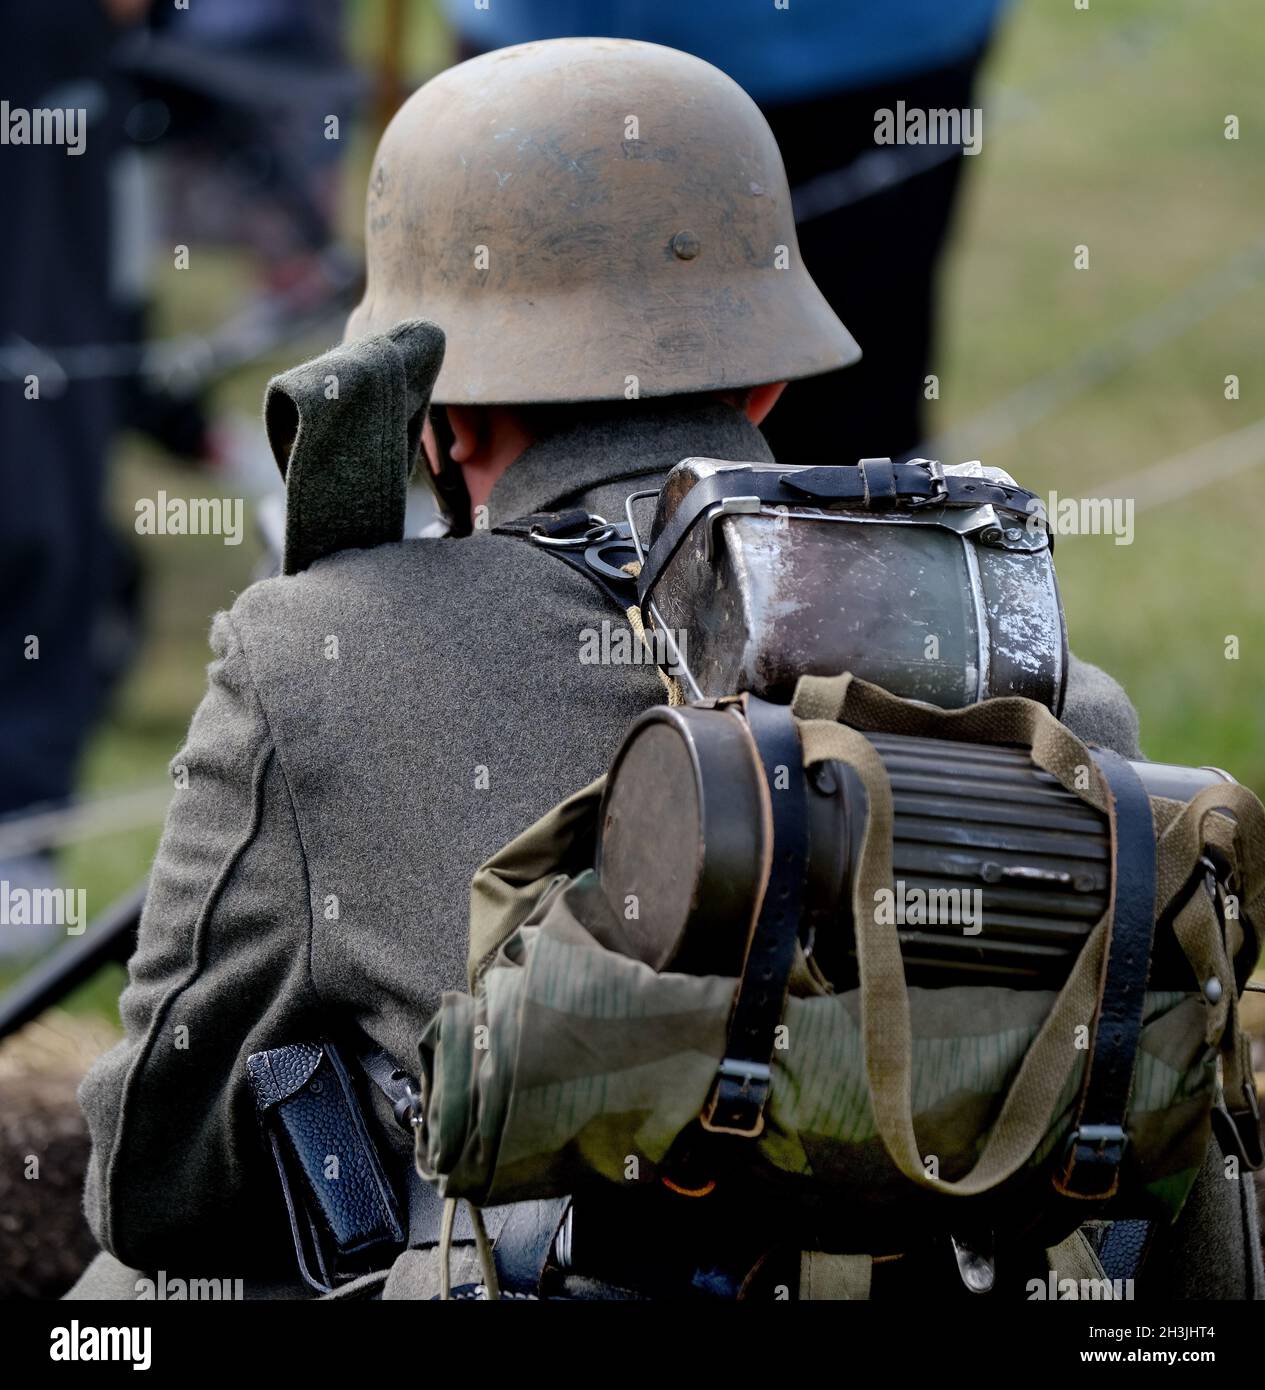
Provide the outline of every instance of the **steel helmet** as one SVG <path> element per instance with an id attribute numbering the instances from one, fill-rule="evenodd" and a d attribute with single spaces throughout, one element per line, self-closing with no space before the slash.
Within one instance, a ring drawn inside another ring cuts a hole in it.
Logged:
<path id="1" fill-rule="evenodd" d="M 853 362 L 861 352 L 801 264 L 781 153 L 758 107 L 734 81 L 704 61 L 667 47 L 622 39 L 557 39 L 497 50 L 455 66 L 423 85 L 400 109 L 381 138 L 370 179 L 366 218 L 367 287 L 347 326 L 348 338 L 382 332 L 404 318 L 430 318 L 447 333 L 447 351 L 432 399 L 441 404 L 577 402 L 737 388 L 823 373 Z"/>

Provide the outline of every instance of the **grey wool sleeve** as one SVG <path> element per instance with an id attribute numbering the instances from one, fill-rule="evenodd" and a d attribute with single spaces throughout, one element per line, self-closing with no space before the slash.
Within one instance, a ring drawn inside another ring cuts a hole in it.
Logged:
<path id="1" fill-rule="evenodd" d="M 1210 1144 L 1199 1176 L 1176 1223 L 1170 1229 L 1158 1232 L 1138 1286 L 1138 1295 L 1152 1301 L 1221 1300 L 1245 1301 L 1265 1299 L 1265 1271 L 1262 1264 L 1261 1235 L 1252 1175 L 1241 1162 L 1228 1163 L 1215 1135 Z"/>
<path id="2" fill-rule="evenodd" d="M 1137 713 L 1125 692 L 1118 682 L 1099 668 L 1070 654 L 1065 701 L 1061 721 L 1085 742 L 1109 748 L 1125 757 L 1136 760 L 1142 757 L 1139 742 L 1139 721 Z"/>
<path id="3" fill-rule="evenodd" d="M 255 1231 L 262 1249 L 282 1215 L 275 1179 L 260 1144 L 243 1068 L 249 1052 L 318 1034 L 318 1002 L 309 974 L 310 914 L 304 859 L 286 783 L 231 617 L 220 613 L 214 623 L 209 687 L 172 767 L 175 787 L 120 1008 L 126 1036 L 91 1069 L 79 1090 L 93 1144 L 84 1202 L 89 1225 L 104 1248 L 129 1265 L 147 1269 L 200 1266 L 199 1272 L 229 1274 L 237 1266 L 205 1267 L 207 1261 L 243 1261 L 242 1231 Z"/>

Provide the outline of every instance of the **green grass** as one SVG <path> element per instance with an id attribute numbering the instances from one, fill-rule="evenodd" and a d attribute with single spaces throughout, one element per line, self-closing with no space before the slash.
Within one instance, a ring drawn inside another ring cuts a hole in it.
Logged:
<path id="1" fill-rule="evenodd" d="M 985 78 L 985 151 L 974 164 L 944 284 L 943 385 L 934 430 L 959 428 L 999 398 L 1066 361 L 1208 272 L 1265 232 L 1265 90 L 1259 80 L 1265 36 L 1246 0 L 1148 0 L 1127 4 L 1093 0 L 1089 12 L 1049 0 L 1017 5 Z M 1265 459 L 1232 480 L 1141 515 L 1132 547 L 1099 537 L 1063 538 L 1056 555 L 1073 648 L 1119 677 L 1140 709 L 1145 750 L 1154 759 L 1223 765 L 1260 792 L 1265 789 L 1265 545 Z M 1265 417 L 1260 325 L 1265 315 L 1265 284 L 1258 282 L 1179 335 L 985 454 L 1042 494 L 1095 495 L 1109 482 Z M 1095 66 L 1111 32 L 1140 18 L 1154 31 L 1154 43 L 1109 69 Z M 992 101 L 1007 89 L 1031 95 L 1027 118 L 989 127 Z M 1225 401 L 1223 379 L 1232 372 L 1241 378 L 1241 399 Z M 1240 117 L 1241 139 L 1226 141 L 1222 121 L 1229 112 Z M 1090 247 L 1090 270 L 1073 269 L 1073 247 Z M 1223 656 L 1227 633 L 1240 637 L 1239 660 Z"/>
<path id="2" fill-rule="evenodd" d="M 1016 6 L 986 72 L 984 154 L 971 162 L 956 238 L 943 275 L 942 394 L 931 423 L 936 432 L 963 425 L 1007 393 L 1076 356 L 1265 233 L 1265 84 L 1265 33 L 1249 0 L 1096 0 L 1082 13 L 1067 0 L 1029 0 Z M 1259 791 L 1265 790 L 1265 469 L 1257 467 L 1234 480 L 1138 517 L 1138 542 L 1121 548 L 1104 538 L 1063 538 L 1056 552 L 1073 647 L 1123 680 L 1140 709 L 1146 751 L 1155 759 L 1224 765 Z M 1038 491 L 1091 495 L 1103 484 L 1265 416 L 1260 325 L 1265 317 L 1265 286 L 1257 283 L 1196 325 L 984 455 Z M 209 618 L 249 582 L 253 548 L 150 538 L 142 549 L 148 572 L 148 632 L 145 651 L 91 745 L 82 784 L 93 791 L 139 787 L 162 779 L 203 688 Z M 164 330 L 212 325 L 251 283 L 241 257 L 196 247 L 190 272 L 157 271 Z M 157 826 L 85 842 L 64 855 L 63 869 L 99 907 L 145 873 L 157 842 Z M 129 439 L 119 446 L 114 481 L 115 512 L 130 525 L 133 499 L 161 488 L 190 491 L 190 476 Z M 239 374 L 217 392 L 218 404 L 255 413 L 267 375 L 322 347 L 316 342 Z M 409 29 L 406 66 L 418 75 L 439 67 L 446 56 L 441 32 L 427 7 Z M 348 236 L 359 240 L 360 198 L 370 146 L 363 135 L 356 140 L 344 198 Z M 369 63 L 379 51 L 382 6 L 358 0 L 354 49 Z M 110 1012 L 121 975 L 114 971 L 79 995 L 82 1006 Z M 1005 95 L 1023 97 L 1028 114 L 1008 122 L 993 117 Z M 1242 139 L 1224 141 L 1221 122 L 1230 111 L 1241 118 Z M 1241 400 L 1224 401 L 1222 381 L 1230 371 L 1241 376 Z M 1091 270 L 1072 269 L 1073 247 L 1090 246 Z M 1222 655 L 1229 632 L 1240 638 L 1239 661 Z"/>

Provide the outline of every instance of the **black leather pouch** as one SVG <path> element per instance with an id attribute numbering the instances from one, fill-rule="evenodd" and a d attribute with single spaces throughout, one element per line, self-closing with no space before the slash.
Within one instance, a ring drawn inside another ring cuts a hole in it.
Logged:
<path id="1" fill-rule="evenodd" d="M 300 1273 L 310 1288 L 323 1293 L 362 1273 L 387 1266 L 406 1242 L 399 1198 L 373 1140 L 351 1073 L 333 1043 L 300 1044 L 254 1053 L 247 1060 L 247 1074 L 267 1142 L 275 1160 L 285 1198 Z"/>

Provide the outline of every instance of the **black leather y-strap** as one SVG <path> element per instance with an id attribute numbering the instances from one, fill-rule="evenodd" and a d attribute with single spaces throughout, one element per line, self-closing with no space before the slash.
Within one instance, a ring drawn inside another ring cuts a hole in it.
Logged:
<path id="1" fill-rule="evenodd" d="M 543 512 L 530 514 L 493 528 L 493 532 L 535 541 L 539 548 L 551 554 L 588 579 L 623 613 L 636 604 L 636 588 L 633 576 L 612 562 L 636 558 L 627 523 L 603 525 L 600 530 L 608 533 L 604 539 L 588 544 L 586 534 L 598 530 L 591 515 L 581 508 L 562 512 Z"/>
<path id="2" fill-rule="evenodd" d="M 582 532 L 594 523 L 591 514 L 581 507 L 559 511 L 545 511 L 528 514 L 508 522 L 502 523 L 493 528 L 493 533 L 524 537 L 538 533 L 549 539 L 567 538 Z"/>
<path id="3" fill-rule="evenodd" d="M 1109 815 L 1113 855 L 1111 921 L 1091 1045 L 1074 1127 L 1069 1139 L 1064 1166 L 1055 1178 L 1055 1187 L 1066 1196 L 1100 1201 L 1115 1193 L 1127 1138 L 1124 1126 L 1141 1030 L 1145 992 L 1149 973 L 1156 904 L 1156 854 L 1151 802 L 1138 776 L 1124 758 L 1108 749 L 1090 750 L 1109 788 Z"/>
<path id="4" fill-rule="evenodd" d="M 770 795 L 773 833 L 769 878 L 749 942 L 727 1035 L 726 1051 L 700 1122 L 706 1131 L 756 1137 L 763 1130 L 763 1113 L 770 1091 L 772 1058 L 784 1007 L 802 907 L 807 851 L 807 799 L 799 738 L 790 709 L 746 695 L 742 701 Z"/>

